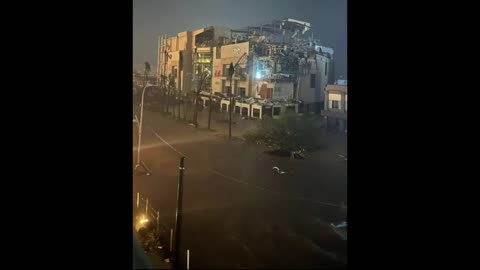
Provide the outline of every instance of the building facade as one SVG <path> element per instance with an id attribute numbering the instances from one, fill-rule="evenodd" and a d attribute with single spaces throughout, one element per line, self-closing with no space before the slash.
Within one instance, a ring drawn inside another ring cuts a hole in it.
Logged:
<path id="1" fill-rule="evenodd" d="M 328 85 L 325 89 L 325 100 L 324 109 L 321 114 L 326 119 L 327 129 L 334 131 L 341 132 L 347 132 L 347 119 L 348 101 L 347 103 L 348 95 L 348 90 L 346 82 L 343 84 L 334 84 Z"/>
<path id="2" fill-rule="evenodd" d="M 174 37 L 163 37 L 159 39 L 157 77 L 166 76 L 174 76 L 177 89 L 184 93 L 195 91 L 200 87 L 200 76 L 206 72 L 210 75 L 202 86 L 202 90 L 227 96 L 231 93 L 240 103 L 249 98 L 249 103 L 259 106 L 280 106 L 291 108 L 292 103 L 298 112 L 320 112 L 325 102 L 325 87 L 333 82 L 333 49 L 322 46 L 310 35 L 311 27 L 309 23 L 291 19 L 286 19 L 259 26 L 250 26 L 243 30 L 234 30 L 218 26 L 213 26 L 179 33 Z M 230 64 L 236 65 L 233 77 L 229 77 L 228 71 Z M 249 116 L 253 117 L 253 109 L 249 109 Z"/>

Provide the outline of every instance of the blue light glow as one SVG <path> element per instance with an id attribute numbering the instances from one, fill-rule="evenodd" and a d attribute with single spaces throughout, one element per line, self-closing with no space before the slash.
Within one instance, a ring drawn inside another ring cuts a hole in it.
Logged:
<path id="1" fill-rule="evenodd" d="M 256 79 L 261 79 L 262 78 L 262 74 L 258 71 L 256 73 L 256 77 L 255 75 Z"/>

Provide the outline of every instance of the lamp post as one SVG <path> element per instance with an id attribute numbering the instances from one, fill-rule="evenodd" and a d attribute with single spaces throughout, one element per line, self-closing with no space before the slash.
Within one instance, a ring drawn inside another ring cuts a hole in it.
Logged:
<path id="1" fill-rule="evenodd" d="M 141 145 L 142 137 L 143 119 L 144 99 L 145 91 L 147 87 L 152 86 L 151 84 L 147 83 L 142 92 L 141 106 L 140 111 L 141 109 L 140 116 L 140 120 L 138 126 L 138 138 L 137 157 L 137 163 L 135 167 L 136 172 L 141 166 L 146 171 L 146 175 L 150 175 L 151 174 L 147 167 L 145 165 L 141 160 Z"/>
<path id="2" fill-rule="evenodd" d="M 234 70 L 235 72 L 235 68 L 239 63 L 243 57 L 247 55 L 247 53 L 243 53 L 242 55 L 236 63 L 234 66 L 232 61 L 231 63 L 228 72 L 229 72 L 230 80 L 230 102 L 229 107 L 230 105 L 229 114 L 229 139 L 231 139 L 231 133 L 232 117 L 232 113 L 233 103 L 232 105 L 233 97 L 232 99 L 233 93 L 233 83 L 232 85 Z"/>

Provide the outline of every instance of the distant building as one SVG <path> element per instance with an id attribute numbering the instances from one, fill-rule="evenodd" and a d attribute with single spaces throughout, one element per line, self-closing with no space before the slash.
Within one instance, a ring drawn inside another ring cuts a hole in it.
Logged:
<path id="1" fill-rule="evenodd" d="M 172 75 L 175 79 L 177 89 L 184 93 L 194 91 L 198 88 L 202 72 L 207 71 L 210 76 L 201 89 L 211 93 L 226 96 L 231 93 L 239 103 L 248 103 L 248 106 L 239 104 L 239 113 L 247 113 L 249 117 L 262 117 L 262 113 L 272 117 L 292 108 L 297 112 L 319 112 L 323 107 L 325 98 L 324 90 L 328 83 L 333 83 L 333 49 L 322 46 L 312 36 L 310 23 L 291 19 L 285 19 L 258 26 L 250 26 L 242 30 L 234 30 L 218 26 L 212 26 L 191 31 L 182 32 L 173 37 L 163 37 L 159 39 L 157 77 Z M 231 86 L 228 70 L 231 63 L 237 64 Z"/>
<path id="2" fill-rule="evenodd" d="M 322 110 L 321 115 L 325 117 L 327 125 L 327 129 L 335 131 L 343 132 L 347 132 L 347 112 L 348 104 L 347 100 L 348 96 L 346 81 L 341 84 L 337 83 L 338 84 L 330 84 L 326 86 L 325 91 L 325 99 L 324 110 Z"/>

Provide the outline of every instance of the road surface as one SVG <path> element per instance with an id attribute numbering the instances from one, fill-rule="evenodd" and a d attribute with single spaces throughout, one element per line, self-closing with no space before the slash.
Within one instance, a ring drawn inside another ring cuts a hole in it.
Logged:
<path id="1" fill-rule="evenodd" d="M 346 268 L 346 243 L 331 230 L 329 223 L 345 219 L 339 204 L 347 202 L 346 193 L 347 178 L 345 160 L 338 156 L 336 148 L 313 153 L 307 160 L 296 160 L 264 154 L 265 149 L 261 146 L 248 144 L 239 139 L 228 141 L 223 133 L 200 130 L 152 112 L 144 112 L 142 159 L 152 172 L 152 176 L 133 176 L 133 191 L 149 198 L 149 203 L 160 212 L 162 219 L 174 228 L 179 159 L 182 154 L 187 157 L 184 185 L 184 215 L 182 227 L 182 250 L 190 249 L 191 254 L 190 263 L 191 268 L 324 268 Z M 134 159 L 136 162 L 137 128 L 134 123 Z M 288 173 L 280 176 L 271 170 L 275 165 Z M 240 131 L 234 127 L 234 135 L 240 135 Z"/>

